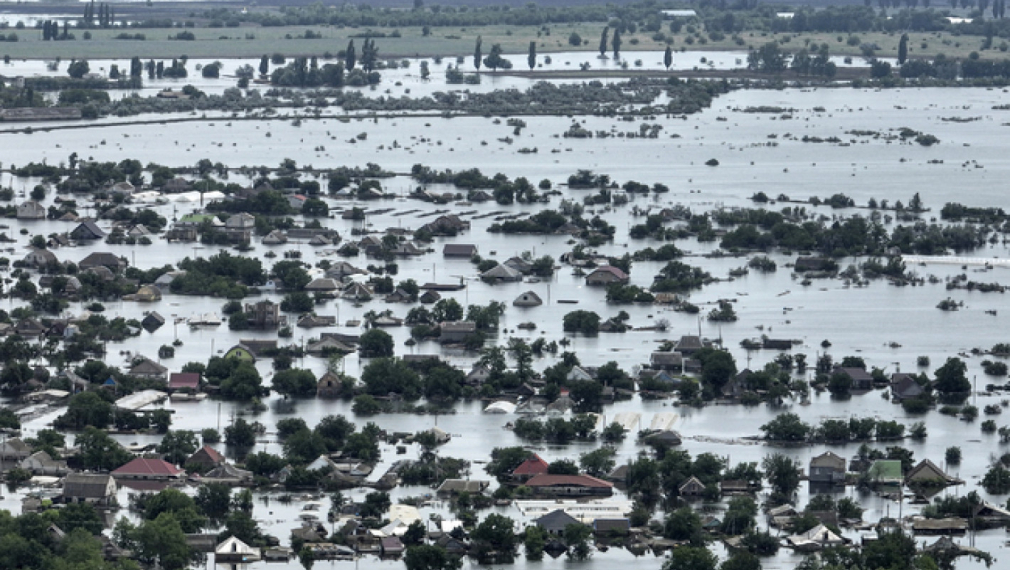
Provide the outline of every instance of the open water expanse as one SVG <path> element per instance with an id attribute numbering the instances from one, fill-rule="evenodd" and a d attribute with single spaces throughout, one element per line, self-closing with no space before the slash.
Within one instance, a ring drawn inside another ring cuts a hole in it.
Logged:
<path id="1" fill-rule="evenodd" d="M 716 99 L 711 108 L 687 117 L 655 116 L 644 121 L 663 126 L 658 138 L 565 139 L 560 136 L 575 120 L 592 131 L 637 132 L 640 122 L 598 117 L 524 117 L 529 126 L 518 136 L 491 118 L 417 118 L 322 120 L 229 121 L 226 115 L 180 124 L 121 126 L 0 135 L 3 167 L 35 161 L 62 162 L 73 152 L 98 161 L 130 159 L 184 167 L 205 158 L 231 166 L 276 165 L 286 157 L 320 169 L 376 163 L 388 170 L 406 174 L 414 164 L 459 170 L 469 168 L 561 183 L 580 168 L 610 175 L 614 181 L 662 182 L 672 189 L 667 195 L 634 197 L 628 206 L 596 210 L 618 229 L 616 241 L 597 250 L 618 256 L 658 243 L 630 242 L 626 230 L 643 219 L 631 216 L 631 206 L 660 208 L 680 204 L 697 211 L 752 205 L 748 198 L 757 191 L 803 200 L 844 192 L 862 206 L 870 199 L 907 202 L 917 191 L 933 217 L 948 202 L 1009 208 L 1010 155 L 1006 152 L 1010 112 L 992 109 L 1009 101 L 1005 91 L 994 89 L 906 89 L 881 91 L 842 88 L 737 91 Z M 660 317 L 671 322 L 669 331 L 567 337 L 584 365 L 600 365 L 614 359 L 627 371 L 644 364 L 660 341 L 692 333 L 723 340 L 740 367 L 759 368 L 778 354 L 774 351 L 744 352 L 738 342 L 763 335 L 802 340 L 796 348 L 813 363 L 825 338 L 835 359 L 854 354 L 887 371 L 917 371 L 916 356 L 929 355 L 934 369 L 949 356 L 1007 341 L 1008 298 L 1004 294 L 945 290 L 943 284 L 896 288 L 878 280 L 861 289 L 834 278 L 803 286 L 784 265 L 796 257 L 772 254 L 780 269 L 715 283 L 690 296 L 704 314 L 717 299 L 737 299 L 738 322 L 718 325 L 657 306 L 606 306 L 603 289 L 589 288 L 564 265 L 550 281 L 489 286 L 475 280 L 476 268 L 466 260 L 444 260 L 440 253 L 444 240 L 435 239 L 433 254 L 399 262 L 399 279 L 445 282 L 467 279 L 468 289 L 448 294 L 463 303 L 506 302 L 499 343 L 511 336 L 560 340 L 562 315 L 574 309 L 594 310 L 606 318 L 626 309 L 634 326 L 647 326 Z M 1007 451 L 995 435 L 980 434 L 978 425 L 936 413 L 911 418 L 876 391 L 840 402 L 814 393 L 811 405 L 786 407 L 810 423 L 854 416 L 927 422 L 929 438 L 902 444 L 941 465 L 946 447 L 961 445 L 965 460 L 950 471 L 968 482 L 948 492 L 962 494 L 977 488 L 991 457 Z M 688 452 L 727 455 L 732 463 L 760 460 L 771 448 L 743 440 L 782 410 L 765 407 L 711 406 L 699 409 L 634 398 L 605 408 L 607 419 L 622 411 L 640 412 L 646 428 L 654 412 L 674 412 Z M 183 344 L 165 364 L 172 370 L 228 349 L 242 338 L 273 338 L 273 334 L 171 326 L 172 318 L 219 311 L 224 300 L 175 296 L 167 293 L 159 303 L 109 303 L 106 315 L 136 317 L 154 309 L 170 320 L 165 327 L 109 349 L 108 363 L 123 366 L 125 350 L 153 357 L 177 335 Z M 492 447 L 523 444 L 502 426 L 515 416 L 483 414 L 481 402 L 460 403 L 452 416 L 385 415 L 369 418 L 389 431 L 416 431 L 437 425 L 454 435 L 441 454 L 485 461 Z M 526 251 L 558 258 L 572 247 L 563 236 L 504 236 L 485 232 L 494 217 L 474 218 L 482 214 L 531 212 L 542 206 L 482 204 L 455 208 L 476 211 L 470 231 L 451 241 L 476 244 L 482 256 L 503 260 Z M 90 246 L 55 250 L 60 260 L 78 260 L 95 251 L 113 251 L 142 269 L 176 262 L 186 256 L 215 254 L 219 249 L 157 240 L 150 246 Z M 276 394 L 267 399 L 268 411 L 251 416 L 271 429 L 256 448 L 280 452 L 272 427 L 283 417 L 303 417 L 310 427 L 327 414 L 353 415 L 348 401 L 303 400 L 286 407 Z M 433 218 L 420 215 L 447 207 L 401 198 L 364 204 L 329 200 L 331 206 L 395 210 L 367 218 L 370 229 L 416 228 Z M 225 426 L 244 406 L 208 400 L 198 403 L 167 403 L 175 412 L 173 430 Z M 266 531 L 287 543 L 290 529 L 298 526 L 299 503 L 284 505 L 257 501 L 254 514 Z M 998 267 L 977 275 L 975 266 L 933 265 L 913 268 L 921 276 L 945 277 L 966 272 L 975 281 L 1010 283 L 1010 270 Z M 940 144 L 929 147 L 845 134 L 853 130 L 891 131 L 905 126 L 940 138 Z M 54 221 L 8 222 L 7 234 L 19 239 L 10 258 L 19 259 L 30 236 L 18 235 L 23 226 L 33 235 L 69 231 L 74 226 Z M 864 521 L 921 508 L 849 490 L 866 508 Z M 337 315 L 340 322 L 388 307 L 379 299 L 360 306 L 339 299 L 317 307 L 318 314 Z M 684 260 L 724 279 L 747 259 L 691 256 Z M 252 257 L 299 248 L 307 263 L 340 258 L 307 245 L 263 246 L 256 238 Z M 1005 530 L 979 532 L 975 544 L 1004 564 Z M 784 448 L 804 465 L 827 448 L 849 458 L 859 445 Z M 610 549 L 584 565 L 594 570 L 613 568 L 634 558 L 624 550 Z M 575 444 L 565 447 L 545 446 L 537 450 L 545 459 L 572 458 L 601 444 Z M 409 329 L 391 328 L 399 354 L 438 352 L 436 343 L 405 347 Z M 636 262 L 630 281 L 647 287 L 662 263 Z M 546 302 L 535 310 L 512 307 L 511 300 L 526 290 L 535 290 Z M 405 197 L 417 184 L 404 175 L 383 181 L 384 189 Z M 154 206 L 171 221 L 199 207 L 191 202 Z M 765 568 L 792 568 L 800 557 L 786 550 L 764 562 Z M 981 357 L 967 357 L 969 378 L 977 376 L 979 388 L 992 381 L 981 372 Z M 618 465 L 642 450 L 631 437 L 618 447 Z M 402 564 L 364 557 L 355 564 L 363 568 L 401 568 Z M 323 221 L 348 240 L 353 223 L 336 217 Z M 995 244 L 971 256 L 1010 258 L 1006 245 Z M 687 240 L 676 245 L 699 256 L 718 247 Z M 959 312 L 942 312 L 934 306 L 948 296 L 966 304 Z M 816 208 L 824 216 L 868 215 L 869 210 Z M 520 558 L 516 568 L 561 568 L 564 558 L 528 564 Z M 62 412 L 56 411 L 27 423 L 28 437 Z M 0 506 L 19 513 L 21 492 L 3 497 Z M 786 113 L 743 113 L 751 105 L 790 108 Z M 374 479 L 399 457 L 387 446 Z M 345 359 L 345 371 L 357 376 L 363 365 L 354 354 Z M 393 497 L 431 493 L 431 488 L 399 487 Z M 326 361 L 306 356 L 304 366 L 321 375 Z M 2 185 L 30 189 L 36 182 L 2 177 Z M 452 362 L 468 370 L 474 355 L 448 354 Z M 116 436 L 124 443 L 155 442 L 157 436 Z M 801 142 L 804 137 L 839 137 L 844 144 Z M 1000 396 L 977 395 L 977 406 L 1000 402 Z M 529 80 L 500 77 L 504 85 L 524 87 Z M 348 567 L 350 563 L 317 561 L 315 568 Z M 310 332 L 295 328 L 294 343 L 307 342 Z M 658 569 L 662 560 L 649 554 L 639 561 Z M 269 385 L 270 361 L 256 363 Z M 981 564 L 962 557 L 957 568 L 979 568 Z M 515 329 L 526 320 L 538 324 L 535 332 Z M 445 511 L 438 504 L 421 509 L 422 516 Z M 588 191 L 560 189 L 578 201 Z M 534 363 L 539 370 L 556 362 L 549 356 Z M 483 477 L 482 464 L 474 463 L 472 477 Z M 363 257 L 349 260 L 360 268 L 370 263 Z M 522 521 L 515 507 L 501 511 Z M 558 305 L 558 299 L 578 300 L 578 305 Z M 534 155 L 517 153 L 522 147 L 538 149 Z M 804 485 L 797 506 L 809 500 Z M 943 121 L 952 117 L 978 119 L 968 122 Z M 408 307 L 389 305 L 401 317 Z M 341 326 L 321 330 L 362 332 Z M 83 312 L 82 304 L 72 304 L 69 313 Z M 233 174 L 231 181 L 247 184 L 249 180 Z M 986 498 L 1002 505 L 1006 495 Z M 347 142 L 364 131 L 367 140 Z M 144 115 L 139 120 L 177 117 Z"/>

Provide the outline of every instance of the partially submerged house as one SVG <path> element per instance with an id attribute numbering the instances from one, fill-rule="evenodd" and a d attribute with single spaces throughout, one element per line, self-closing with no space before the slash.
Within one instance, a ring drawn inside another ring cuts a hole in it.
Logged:
<path id="1" fill-rule="evenodd" d="M 573 524 L 581 525 L 581 522 L 561 509 L 557 509 L 531 521 L 538 527 L 546 531 L 549 536 L 563 536 L 567 527 Z"/>
<path id="2" fill-rule="evenodd" d="M 811 483 L 830 483 L 834 484 L 843 483 L 845 479 L 846 467 L 846 463 L 845 459 L 830 451 L 826 452 L 811 459 L 809 465 L 809 471 L 808 478 Z"/>
<path id="3" fill-rule="evenodd" d="M 960 484 L 964 482 L 952 476 L 951 476 L 944 471 L 927 458 L 922 460 L 905 475 L 905 481 L 906 485 L 944 486 Z"/>
<path id="4" fill-rule="evenodd" d="M 71 473 L 66 476 L 63 482 L 62 499 L 65 503 L 86 503 L 98 506 L 111 506 L 115 504 L 118 487 L 113 477 L 108 474 L 78 473 Z"/>
<path id="5" fill-rule="evenodd" d="M 610 496 L 613 492 L 613 483 L 587 475 L 561 475 L 541 474 L 533 477 L 526 482 L 526 486 L 532 489 L 535 493 L 548 496 L 559 497 Z"/>
<path id="6" fill-rule="evenodd" d="M 585 279 L 587 285 L 600 285 L 604 286 L 616 283 L 628 283 L 630 278 L 626 272 L 616 267 L 605 265 L 597 268 L 587 275 Z"/>

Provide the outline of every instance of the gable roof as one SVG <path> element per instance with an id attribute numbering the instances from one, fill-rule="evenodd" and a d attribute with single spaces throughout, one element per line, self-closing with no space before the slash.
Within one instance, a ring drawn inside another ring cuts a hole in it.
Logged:
<path id="1" fill-rule="evenodd" d="M 581 524 L 579 521 L 561 509 L 557 509 L 538 518 L 533 521 L 536 525 L 548 529 L 553 529 L 562 530 L 570 524 Z"/>
<path id="2" fill-rule="evenodd" d="M 63 491 L 62 496 L 72 498 L 99 499 L 106 498 L 110 490 L 115 494 L 115 485 L 114 480 L 110 488 L 111 475 L 106 474 L 71 473 L 66 476 L 63 483 Z"/>
<path id="3" fill-rule="evenodd" d="M 168 387 L 172 389 L 196 389 L 199 387 L 200 379 L 200 373 L 193 373 L 177 372 L 170 375 L 169 380 Z"/>
<path id="4" fill-rule="evenodd" d="M 629 279 L 628 274 L 622 270 L 616 267 L 608 265 L 598 267 L 586 276 L 587 280 L 592 277 L 608 273 L 620 280 L 624 281 Z"/>
<path id="5" fill-rule="evenodd" d="M 215 449 L 207 445 L 205 445 L 195 452 L 187 459 L 187 463 L 192 462 L 207 464 L 219 464 L 224 462 L 225 458 Z"/>
<path id="6" fill-rule="evenodd" d="M 946 483 L 955 481 L 957 480 L 949 475 L 927 458 L 925 458 L 911 469 L 905 477 L 906 481 L 914 481 L 937 480 Z"/>
<path id="7" fill-rule="evenodd" d="M 576 486 L 598 488 L 612 488 L 614 484 L 588 475 L 562 475 L 540 474 L 535 476 L 526 483 L 528 487 L 572 486 Z"/>
<path id="8" fill-rule="evenodd" d="M 810 467 L 829 467 L 844 470 L 846 465 L 845 459 L 830 451 L 826 451 L 820 455 L 813 457 L 810 461 Z"/>
<path id="9" fill-rule="evenodd" d="M 172 477 L 177 476 L 183 473 L 183 471 L 170 463 L 161 459 L 137 458 L 110 472 L 114 476 L 139 476 Z"/>
<path id="10" fill-rule="evenodd" d="M 514 469 L 512 473 L 514 475 L 535 475 L 547 473 L 549 467 L 548 463 L 536 454 L 534 454 Z"/>

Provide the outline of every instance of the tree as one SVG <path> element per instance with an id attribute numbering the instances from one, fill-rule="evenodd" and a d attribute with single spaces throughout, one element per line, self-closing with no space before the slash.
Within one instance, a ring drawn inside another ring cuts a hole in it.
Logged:
<path id="1" fill-rule="evenodd" d="M 244 419 L 240 417 L 231 425 L 225 427 L 225 442 L 227 445 L 241 448 L 251 448 L 255 443 L 256 433 L 255 428 Z"/>
<path id="2" fill-rule="evenodd" d="M 933 387 L 941 394 L 959 394 L 971 392 L 971 384 L 966 375 L 966 365 L 960 358 L 952 357 L 946 361 L 946 363 L 935 371 L 936 382 Z"/>
<path id="3" fill-rule="evenodd" d="M 664 564 L 662 570 L 716 570 L 716 566 L 718 561 L 715 555 L 703 546 L 698 547 L 692 546 L 680 546 L 672 550 L 670 556 Z"/>
<path id="4" fill-rule="evenodd" d="M 279 371 L 275 373 L 272 381 L 272 388 L 279 393 L 290 396 L 306 397 L 315 395 L 317 387 L 317 380 L 314 373 L 309 370 L 299 369 L 288 369 Z"/>
<path id="5" fill-rule="evenodd" d="M 161 491 L 148 499 L 144 505 L 144 518 L 149 521 L 154 520 L 166 513 L 171 514 L 178 523 L 183 532 L 190 533 L 198 533 L 206 524 L 206 518 L 199 513 L 194 499 L 177 489 L 169 488 Z"/>
<path id="6" fill-rule="evenodd" d="M 69 63 L 67 70 L 68 74 L 71 78 L 80 79 L 91 71 L 87 60 L 77 60 Z"/>
<path id="7" fill-rule="evenodd" d="M 512 65 L 502 57 L 502 49 L 500 44 L 493 44 L 492 48 L 488 56 L 484 60 L 484 65 L 491 68 L 495 72 L 499 67 L 507 69 Z"/>
<path id="8" fill-rule="evenodd" d="M 345 55 L 345 70 L 350 71 L 354 69 L 357 62 L 356 57 L 356 53 L 353 39 L 351 39 L 346 50 Z"/>
<path id="9" fill-rule="evenodd" d="M 185 430 L 173 431 L 167 431 L 157 449 L 158 452 L 164 455 L 165 460 L 175 464 L 180 465 L 198 448 L 198 443 L 196 435 L 193 431 Z"/>
<path id="10" fill-rule="evenodd" d="M 619 54 L 622 43 L 620 32 L 620 28 L 615 28 L 614 33 L 612 40 L 612 44 L 614 59 L 619 59 Z"/>
<path id="11" fill-rule="evenodd" d="M 493 550 L 511 555 L 514 551 L 517 538 L 514 531 L 515 523 L 511 518 L 495 513 L 491 513 L 471 532 L 471 540 L 484 543 Z"/>
<path id="12" fill-rule="evenodd" d="M 608 38 L 609 26 L 605 26 L 602 32 L 599 47 L 599 52 L 601 57 L 605 57 L 608 45 Z"/>
<path id="13" fill-rule="evenodd" d="M 475 43 L 475 47 L 473 59 L 474 66 L 476 70 L 479 70 L 481 65 L 482 59 L 482 39 L 479 34 Z"/>
<path id="14" fill-rule="evenodd" d="M 793 413 L 781 413 L 776 418 L 761 426 L 760 429 L 765 435 L 765 439 L 773 441 L 784 441 L 797 442 L 804 441 L 807 437 L 811 430 L 811 426 L 801 421 L 800 417 Z"/>
<path id="15" fill-rule="evenodd" d="M 673 62 L 673 55 L 671 46 L 667 46 L 664 55 L 664 64 L 666 69 L 669 70 Z"/>
<path id="16" fill-rule="evenodd" d="M 219 520 L 226 516 L 230 508 L 231 496 L 231 487 L 223 483 L 207 483 L 199 487 L 195 500 L 195 503 L 201 513 L 210 519 Z"/>
<path id="17" fill-rule="evenodd" d="M 762 466 L 773 492 L 781 497 L 791 497 L 799 486 L 800 480 L 800 464 L 795 460 L 780 453 L 775 453 L 764 458 L 762 462 Z"/>
<path id="18" fill-rule="evenodd" d="M 148 565 L 156 565 L 165 570 L 182 570 L 188 567 L 191 556 L 191 552 L 186 540 L 185 534 L 178 521 L 172 514 L 167 512 L 159 515 L 156 519 L 147 521 L 137 527 L 131 538 L 137 547 L 134 553 L 139 561 Z"/>
<path id="19" fill-rule="evenodd" d="M 261 58 L 258 69 L 261 76 L 267 75 L 269 71 L 269 58 L 267 55 L 263 55 Z"/>
<path id="20" fill-rule="evenodd" d="M 542 559 L 545 546 L 548 535 L 545 529 L 538 526 L 531 525 L 526 528 L 524 539 L 524 546 L 526 559 L 532 561 L 537 561 Z"/>
<path id="21" fill-rule="evenodd" d="M 601 448 L 581 455 L 579 461 L 581 467 L 588 475 L 599 477 L 604 476 L 612 471 L 615 465 L 614 457 L 616 453 L 614 449 L 610 447 L 601 447 Z"/>
<path id="22" fill-rule="evenodd" d="M 451 555 L 442 547 L 435 545 L 419 545 L 408 547 L 405 552 L 404 561 L 407 570 L 457 570 L 461 567 L 462 563 L 460 559 Z"/>
<path id="23" fill-rule="evenodd" d="M 485 471 L 490 475 L 500 479 L 505 477 L 510 474 L 513 470 L 530 457 L 531 452 L 520 446 L 514 447 L 494 448 L 491 453 L 491 459 L 485 467 Z"/>
<path id="24" fill-rule="evenodd" d="M 667 517 L 664 524 L 663 536 L 669 539 L 682 541 L 691 540 L 692 542 L 700 540 L 702 527 L 700 518 L 696 512 L 691 508 L 686 506 L 677 509 L 670 513 Z"/>
<path id="25" fill-rule="evenodd" d="M 567 524 L 564 530 L 564 538 L 565 544 L 569 547 L 568 556 L 572 561 L 581 562 L 587 560 L 591 557 L 591 551 L 589 547 L 588 540 L 592 534 L 592 530 L 586 525 L 579 523 Z"/>
<path id="26" fill-rule="evenodd" d="M 734 551 L 731 557 L 727 559 L 719 566 L 719 570 L 761 570 L 761 564 L 759 558 L 753 554 L 745 550 Z"/>
<path id="27" fill-rule="evenodd" d="M 765 73 L 780 73 L 786 69 L 786 57 L 780 50 L 777 42 L 769 42 L 764 44 L 757 50 L 751 50 L 748 55 L 748 67 L 753 70 Z"/>
<path id="28" fill-rule="evenodd" d="M 903 34 L 900 39 L 898 49 L 898 65 L 904 64 L 907 59 L 908 51 L 908 44 L 909 38 L 907 34 Z"/>
<path id="29" fill-rule="evenodd" d="M 363 357 L 372 358 L 393 357 L 394 342 L 391 336 L 386 332 L 380 329 L 372 328 L 365 332 L 359 339 L 359 351 Z"/>
<path id="30" fill-rule="evenodd" d="M 536 66 L 536 42 L 531 40 L 529 47 L 529 51 L 527 60 L 530 70 L 533 70 Z"/>
<path id="31" fill-rule="evenodd" d="M 78 435 L 75 441 L 79 451 L 78 457 L 83 468 L 99 471 L 111 471 L 127 463 L 133 456 L 104 431 L 91 427 L 87 427 L 84 432 Z"/>
<path id="32" fill-rule="evenodd" d="M 406 399 L 411 400 L 416 399 L 421 396 L 423 389 L 421 380 L 417 373 L 409 367 L 400 359 L 388 358 L 378 358 L 369 363 L 362 372 L 361 380 L 365 385 L 367 391 L 374 396 L 386 396 L 391 393 L 400 394 Z"/>

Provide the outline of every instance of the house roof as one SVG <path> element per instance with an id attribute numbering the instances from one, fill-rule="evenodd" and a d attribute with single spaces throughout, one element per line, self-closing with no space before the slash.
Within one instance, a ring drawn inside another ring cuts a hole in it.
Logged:
<path id="1" fill-rule="evenodd" d="M 437 491 L 442 493 L 455 492 L 479 493 L 484 491 L 489 485 L 489 481 L 481 480 L 447 479 L 438 487 Z"/>
<path id="2" fill-rule="evenodd" d="M 534 454 L 514 469 L 512 473 L 514 475 L 535 475 L 547 473 L 549 467 L 548 463 L 537 455 Z"/>
<path id="3" fill-rule="evenodd" d="M 573 486 L 589 487 L 596 488 L 612 488 L 614 484 L 588 475 L 562 475 L 540 474 L 535 476 L 526 483 L 529 487 Z"/>
<path id="4" fill-rule="evenodd" d="M 103 237 L 106 235 L 104 231 L 99 228 L 92 220 L 83 220 L 80 224 L 72 233 L 78 233 L 79 231 L 83 231 L 89 233 L 97 238 Z"/>
<path id="5" fill-rule="evenodd" d="M 196 389 L 199 387 L 200 379 L 200 373 L 192 373 L 179 372 L 170 374 L 168 387 L 175 389 Z"/>
<path id="6" fill-rule="evenodd" d="M 871 479 L 878 479 L 882 481 L 902 481 L 902 473 L 901 462 L 898 460 L 877 460 L 871 466 L 868 472 Z"/>
<path id="7" fill-rule="evenodd" d="M 830 451 L 824 453 L 815 457 L 810 460 L 810 467 L 829 467 L 838 468 L 844 470 L 846 465 L 845 459 Z"/>
<path id="8" fill-rule="evenodd" d="M 129 373 L 133 375 L 140 374 L 150 375 L 154 374 L 163 375 L 169 370 L 164 366 L 147 358 L 143 358 L 142 360 L 130 368 Z"/>
<path id="9" fill-rule="evenodd" d="M 476 324 L 472 321 L 457 321 L 455 322 L 446 322 L 440 323 L 440 328 L 443 333 L 447 332 L 466 333 L 471 333 L 476 331 Z"/>
<path id="10" fill-rule="evenodd" d="M 111 268 L 118 268 L 127 265 L 125 261 L 111 252 L 94 252 L 82 259 L 77 266 L 83 269 L 100 266 Z"/>
<path id="11" fill-rule="evenodd" d="M 622 270 L 616 267 L 608 265 L 598 267 L 589 274 L 587 275 L 587 279 L 596 275 L 604 273 L 609 273 L 620 280 L 625 280 L 629 279 L 628 274 Z"/>
<path id="12" fill-rule="evenodd" d="M 682 492 L 686 489 L 688 489 L 692 486 L 699 486 L 703 488 L 705 487 L 704 483 L 697 478 L 697 477 L 692 475 L 678 487 L 678 490 Z"/>
<path id="13" fill-rule="evenodd" d="M 161 459 L 137 458 L 111 472 L 113 476 L 175 476 L 180 475 L 183 471 L 170 463 Z"/>
<path id="14" fill-rule="evenodd" d="M 538 518 L 533 521 L 536 525 L 544 528 L 562 530 L 570 524 L 581 524 L 578 520 L 561 509 L 557 509 Z"/>
<path id="15" fill-rule="evenodd" d="M 194 461 L 204 463 L 210 463 L 217 464 L 225 462 L 225 457 L 216 450 L 208 445 L 205 445 L 195 452 L 187 459 L 187 463 Z"/>
<path id="16" fill-rule="evenodd" d="M 109 484 L 112 477 L 107 474 L 99 474 L 71 473 L 66 476 L 63 483 L 63 497 L 101 499 L 108 496 Z M 112 488 L 112 494 L 116 493 L 114 483 Z"/>
<path id="17" fill-rule="evenodd" d="M 945 482 L 955 480 L 926 457 L 912 468 L 906 476 L 906 481 L 919 480 L 919 481 L 930 480 L 939 480 Z"/>
<path id="18" fill-rule="evenodd" d="M 477 251 L 477 247 L 472 244 L 446 244 L 443 249 L 443 255 L 471 255 Z"/>

